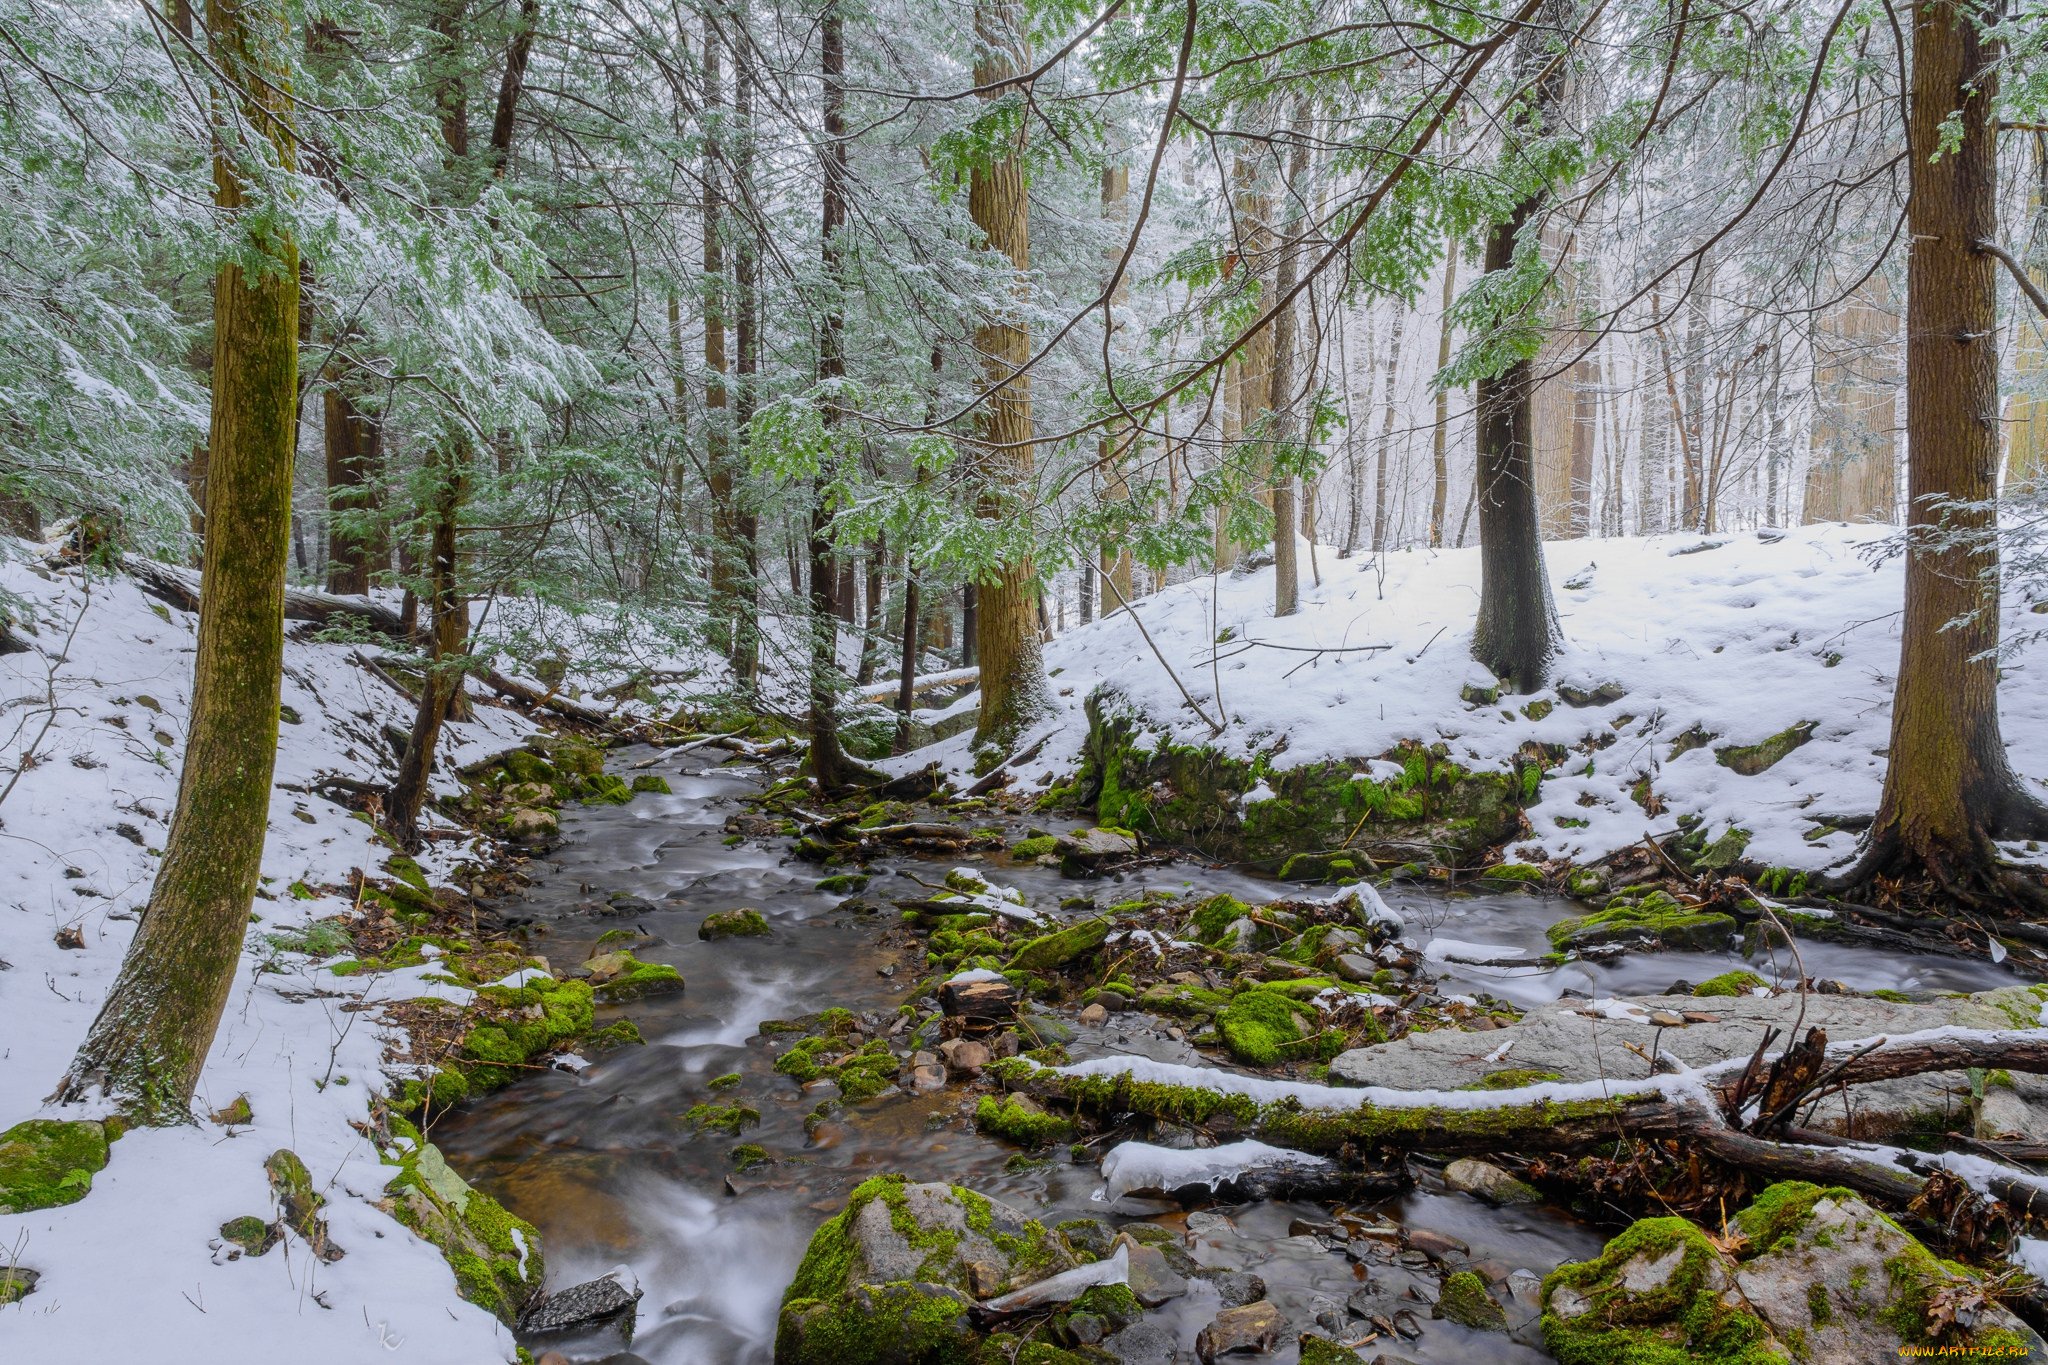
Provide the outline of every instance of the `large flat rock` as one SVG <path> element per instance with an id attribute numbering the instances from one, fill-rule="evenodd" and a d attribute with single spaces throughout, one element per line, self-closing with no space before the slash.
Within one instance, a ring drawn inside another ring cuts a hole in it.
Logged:
<path id="1" fill-rule="evenodd" d="M 1922 1002 L 1897 1002 L 1858 996 L 1807 994 L 1695 998 L 1688 996 L 1612 997 L 1595 1002 L 1560 1001 L 1532 1008 L 1520 1022 L 1490 1031 L 1438 1030 L 1340 1054 L 1330 1065 L 1331 1081 L 1406 1090 L 1455 1089 L 1475 1086 L 1502 1071 L 1548 1072 L 1565 1081 L 1638 1081 L 1652 1074 L 1651 1057 L 1662 1055 L 1694 1068 L 1751 1055 L 1768 1027 L 1781 1030 L 1774 1052 L 1810 1027 L 1824 1028 L 1832 1043 L 1948 1026 L 2005 1030 L 2038 1019 L 2039 1003 L 2023 988 L 2016 988 Z M 1811 1123 L 1816 1128 L 1864 1138 L 1888 1137 L 1938 1115 L 1966 1122 L 1970 1086 L 1962 1073 L 1939 1073 L 1855 1087 L 1824 1102 Z M 2012 1095 L 2048 1122 L 2048 1083 L 2037 1077 L 2015 1076 Z M 1677 1026 L 1656 1022 L 1689 1014 L 1694 1018 Z"/>

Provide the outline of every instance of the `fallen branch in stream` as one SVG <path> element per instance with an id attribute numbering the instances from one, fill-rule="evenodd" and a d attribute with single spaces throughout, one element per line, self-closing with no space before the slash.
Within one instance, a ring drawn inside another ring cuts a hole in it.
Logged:
<path id="1" fill-rule="evenodd" d="M 1113 1121 L 1132 1116 L 1201 1127 L 1220 1140 L 1251 1139 L 1314 1155 L 1337 1156 L 1370 1169 L 1389 1154 L 1576 1153 L 1630 1139 L 1674 1142 L 1731 1168 L 1772 1181 L 1797 1179 L 1842 1186 L 1898 1207 L 1922 1198 L 1932 1181 L 1950 1178 L 1931 1155 L 1927 1174 L 1906 1170 L 1875 1149 L 1793 1128 L 1774 1139 L 1733 1127 L 1724 1107 L 1754 1081 L 1754 1059 L 1737 1058 L 1700 1071 L 1633 1082 L 1554 1084 L 1493 1092 L 1404 1092 L 1293 1085 L 1203 1068 L 1137 1062 L 1119 1071 L 1113 1058 L 1057 1069 L 1012 1060 L 990 1069 L 1004 1085 L 1050 1107 L 1089 1112 Z M 1798 1058 L 1779 1075 L 1801 1078 L 1780 1090 L 1776 1107 L 1791 1109 L 1814 1082 L 1842 1086 L 1977 1068 L 2048 1074 L 2048 1030 L 1992 1031 L 1944 1029 L 1896 1038 L 1863 1039 L 1829 1047 L 1817 1031 L 1786 1055 Z M 1974 1181 L 1976 1200 L 1997 1199 L 2005 1209 L 1965 1209 L 1969 1225 L 2048 1220 L 2048 1182 L 2015 1168 Z"/>

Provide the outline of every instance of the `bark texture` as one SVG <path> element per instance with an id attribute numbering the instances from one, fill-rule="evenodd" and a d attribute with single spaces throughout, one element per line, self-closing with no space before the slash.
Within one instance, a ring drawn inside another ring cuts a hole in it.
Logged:
<path id="1" fill-rule="evenodd" d="M 1547 683 L 1558 640 L 1558 626 L 1544 562 L 1533 462 L 1533 417 L 1534 363 L 1524 359 L 1476 385 L 1477 500 L 1481 547 L 1480 603 L 1472 653 L 1512 692 L 1535 692 Z M 1562 31 L 1570 21 L 1571 0 L 1551 0 L 1541 9 L 1541 22 L 1518 37 L 1520 69 L 1537 78 L 1531 112 L 1513 133 L 1518 138 L 1537 137 L 1553 118 L 1564 80 L 1562 63 L 1547 63 L 1548 34 Z M 1543 206 L 1547 194 L 1539 189 L 1520 202 L 1506 220 L 1496 224 L 1487 238 L 1485 268 L 1489 273 L 1510 268 L 1519 232 Z"/>
<path id="2" fill-rule="evenodd" d="M 975 744 L 1003 747 L 1047 710 L 1034 567 L 1028 556 L 1017 554 L 979 582 L 974 615 L 975 660 L 981 668 L 981 698 Z M 1033 466 L 1030 378 L 1016 371 L 1030 359 L 1031 340 L 1025 324 L 1015 310 L 989 317 L 974 334 L 991 395 L 977 419 L 985 487 L 977 514 L 987 521 L 1019 516 L 1030 503 Z M 990 249 L 1008 258 L 1017 273 L 1015 288 L 1021 294 L 1029 264 L 1028 207 L 1023 174 L 1022 147 L 1018 145 L 975 166 L 970 178 L 968 210 Z M 1029 59 L 1023 9 L 1015 0 L 980 0 L 976 10 L 977 60 L 974 73 L 975 85 L 985 87 L 1018 74 Z"/>
<path id="3" fill-rule="evenodd" d="M 188 742 L 174 815 L 149 905 L 110 993 L 57 1094 L 67 1101 L 102 1092 L 138 1121 L 160 1125 L 186 1121 L 196 1080 L 211 1044 L 240 956 L 266 836 L 277 735 L 283 644 L 282 624 L 298 399 L 298 247 L 289 237 L 259 236 L 267 267 L 251 275 L 232 263 L 217 271 L 203 578 Z M 216 119 L 250 133 L 249 152 L 291 169 L 297 156 L 287 88 L 286 17 L 278 0 L 211 0 L 207 28 L 210 57 L 227 84 L 216 93 Z M 244 216 L 243 176 L 226 151 L 215 152 L 215 202 L 230 221 Z"/>
<path id="4" fill-rule="evenodd" d="M 1848 879 L 1863 883 L 1876 876 L 1924 876 L 1966 900 L 2004 899 L 2015 891 L 2041 900 L 2038 882 L 1999 873 L 1993 839 L 2048 835 L 2048 814 L 2022 789 L 2007 763 L 1997 702 L 1999 595 L 1995 497 L 1999 457 L 1996 261 L 1974 245 L 1996 235 L 1997 165 L 1993 113 L 2000 51 L 1979 33 L 1980 12 L 1965 0 L 1938 0 L 1914 12 L 1912 84 L 1908 121 L 1913 182 L 1908 204 L 1907 431 L 1911 451 L 1908 513 L 1913 522 L 1907 557 L 1901 653 L 1885 785 L 1863 857 Z M 1958 144 L 1946 145 L 1951 110 L 1961 131 Z"/>

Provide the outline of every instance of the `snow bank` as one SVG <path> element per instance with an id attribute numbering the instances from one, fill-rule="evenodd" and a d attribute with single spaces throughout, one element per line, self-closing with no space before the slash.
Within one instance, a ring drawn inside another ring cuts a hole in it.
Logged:
<path id="1" fill-rule="evenodd" d="M 36 1292 L 0 1313 L 0 1354 L 19 1361 L 287 1359 L 301 1365 L 389 1360 L 433 1364 L 511 1360 L 515 1344 L 494 1317 L 458 1298 L 453 1273 L 438 1252 L 372 1205 L 394 1172 L 353 1124 L 366 1122 L 393 1031 L 353 1005 L 428 995 L 467 1000 L 469 991 L 423 980 L 435 966 L 341 979 L 265 938 L 347 910 L 351 870 L 380 874 L 386 855 L 365 824 L 311 790 L 326 772 L 370 781 L 390 774 L 383 726 L 410 724 L 411 702 L 350 659 L 358 647 L 287 643 L 281 737 L 255 923 L 198 1090 L 196 1108 L 209 1113 L 247 1095 L 252 1122 L 127 1133 L 81 1203 L 0 1219 L 0 1256 L 43 1273 Z M 164 845 L 187 725 L 196 617 L 148 598 L 130 581 L 48 571 L 21 544 L 0 555 L 0 591 L 29 650 L 0 656 L 0 789 L 20 774 L 0 804 L 0 964 L 0 1128 L 39 1114 L 101 1004 L 131 938 Z M 220 1224 L 241 1215 L 274 1216 L 263 1159 L 289 1146 L 312 1172 L 341 1261 L 322 1263 L 294 1236 L 266 1255 L 229 1261 L 220 1250 Z M 436 789 L 452 791 L 454 767 L 516 745 L 533 727 L 512 711 L 478 706 L 475 721 L 447 727 Z M 420 861 L 436 881 L 475 853 L 466 837 L 439 839 Z M 76 930 L 83 948 L 58 946 L 65 930 Z"/>
<path id="2" fill-rule="evenodd" d="M 1589 862 L 1645 837 L 1671 834 L 1682 814 L 1701 816 L 1712 835 L 1736 824 L 1753 832 L 1747 855 L 1767 865 L 1818 869 L 1851 853 L 1854 835 L 1828 829 L 1828 818 L 1874 811 L 1881 786 L 1898 657 L 1903 568 L 1896 559 L 1873 567 L 1869 554 L 1887 528 L 1832 525 L 1723 537 L 1696 553 L 1697 535 L 1552 542 L 1545 548 L 1565 641 L 1551 689 L 1491 705 L 1468 705 L 1459 697 L 1473 670 L 1469 649 L 1479 583 L 1477 549 L 1321 557 L 1322 584 L 1303 583 L 1299 614 L 1274 619 L 1272 569 L 1215 580 L 1201 578 L 1142 600 L 1135 607 L 1160 652 L 1205 711 L 1229 716 L 1228 733 L 1214 742 L 1125 612 L 1073 629 L 1045 649 L 1064 723 L 1022 780 L 1074 767 L 1086 728 L 1081 706 L 1098 686 L 1117 689 L 1178 743 L 1217 744 L 1242 757 L 1279 748 L 1279 765 L 1378 757 L 1405 740 L 1444 741 L 1459 764 L 1501 771 L 1526 742 L 1565 746 L 1571 757 L 1545 780 L 1520 857 Z M 2000 699 L 2011 762 L 2031 781 L 2048 777 L 2048 693 L 2034 657 L 2005 666 Z M 1756 743 L 1811 721 L 1811 739 L 1753 777 L 1721 765 L 1715 750 Z M 962 735 L 899 763 L 965 762 L 970 740 Z M 1664 809 L 1651 816 L 1630 793 L 1646 776 Z M 1604 683 L 1621 691 L 1613 701 L 1592 700 Z M 1383 651 L 1336 652 L 1374 643 Z M 2027 606 L 2008 594 L 2014 618 Z"/>
<path id="3" fill-rule="evenodd" d="M 1141 1142 L 1125 1142 L 1107 1152 L 1101 1166 L 1105 1184 L 1103 1197 L 1111 1202 L 1135 1191 L 1171 1191 L 1203 1185 L 1213 1192 L 1221 1185 L 1252 1172 L 1276 1168 L 1299 1169 L 1331 1165 L 1328 1159 L 1247 1139 L 1197 1151 L 1172 1149 Z"/>

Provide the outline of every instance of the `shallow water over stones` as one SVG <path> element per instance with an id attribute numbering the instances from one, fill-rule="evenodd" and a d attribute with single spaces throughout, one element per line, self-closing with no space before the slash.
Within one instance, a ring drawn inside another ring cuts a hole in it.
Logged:
<path id="1" fill-rule="evenodd" d="M 1331 1207 L 1279 1201 L 1195 1211 L 1117 1213 L 1100 1201 L 1099 1149 L 1078 1165 L 1063 1148 L 1039 1160 L 973 1131 L 974 1092 L 956 1086 L 916 1095 L 893 1091 L 805 1129 L 820 1095 L 775 1072 L 759 1024 L 838 1006 L 861 1016 L 869 1036 L 885 1035 L 919 970 L 892 904 L 940 881 L 952 861 L 878 860 L 860 910 L 814 888 L 821 869 L 789 857 L 786 839 L 727 844 L 724 822 L 762 782 L 757 773 L 662 764 L 674 793 L 563 812 L 563 847 L 532 866 L 533 885 L 502 913 L 531 927 L 534 948 L 562 970 L 584 960 L 602 932 L 628 928 L 652 937 L 633 952 L 681 971 L 685 992 L 600 1011 L 600 1022 L 628 1013 L 648 1039 L 576 1071 L 546 1071 L 439 1120 L 431 1134 L 456 1168 L 542 1230 L 551 1289 L 580 1283 L 624 1263 L 645 1287 L 631 1352 L 653 1365 L 751 1365 L 771 1359 L 778 1303 L 813 1231 L 866 1176 L 891 1171 L 970 1186 L 1048 1222 L 1087 1215 L 1118 1225 L 1138 1217 L 1173 1228 L 1200 1264 L 1257 1275 L 1290 1324 L 1270 1361 L 1293 1362 L 1295 1336 L 1324 1317 L 1341 1341 L 1372 1330 L 1359 1312 L 1409 1312 L 1422 1335 L 1364 1346 L 1421 1363 L 1534 1361 L 1535 1284 L 1561 1261 L 1597 1255 L 1604 1235 L 1555 1208 L 1493 1206 L 1443 1190 L 1425 1168 L 1420 1188 L 1379 1208 L 1437 1255 L 1330 1233 Z M 1473 965 L 1453 958 L 1531 958 L 1547 949 L 1543 930 L 1574 907 L 1521 889 L 1465 896 L 1398 886 L 1385 893 L 1448 991 L 1482 992 L 1527 1005 L 1571 990 L 1600 995 L 1661 990 L 1678 977 L 1698 981 L 1742 963 L 1733 952 L 1644 954 L 1548 970 Z M 1049 912 L 1065 897 L 1093 894 L 1103 905 L 1154 888 L 1272 900 L 1283 887 L 1240 871 L 1179 863 L 1132 872 L 1113 888 L 995 857 L 984 870 Z M 1807 972 L 1864 987 L 1979 989 L 2012 981 L 1990 965 L 1924 957 L 1902 966 L 1870 950 L 1802 943 Z M 1076 1058 L 1123 1052 L 1193 1063 L 1205 1060 L 1156 1018 L 1126 1013 L 1077 1030 L 1067 1047 Z M 1476 1269 L 1497 1285 L 1514 1339 L 1430 1318 L 1441 1266 Z M 1182 1360 L 1192 1360 L 1195 1336 L 1224 1305 L 1214 1284 L 1201 1280 L 1150 1316 Z M 772 933 L 705 943 L 696 934 L 706 914 L 743 907 L 760 909 Z M 615 1331 L 531 1340 L 583 1363 L 626 1349 Z M 744 1105 L 760 1116 L 738 1133 L 694 1126 L 682 1116 L 703 1104 Z M 739 1170 L 730 1153 L 743 1142 L 766 1150 L 774 1164 Z"/>

